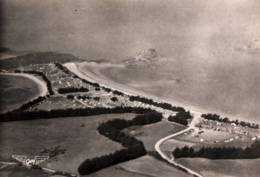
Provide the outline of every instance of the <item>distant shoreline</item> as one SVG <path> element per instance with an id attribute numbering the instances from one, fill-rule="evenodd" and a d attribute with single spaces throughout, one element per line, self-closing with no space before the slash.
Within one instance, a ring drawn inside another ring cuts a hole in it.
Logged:
<path id="1" fill-rule="evenodd" d="M 81 63 L 65 63 L 64 66 L 65 66 L 72 72 L 82 78 L 93 82 L 97 82 L 101 85 L 109 87 L 123 92 L 129 95 L 135 95 L 153 99 L 154 101 L 161 102 L 166 102 L 171 104 L 175 106 L 179 106 L 183 107 L 188 110 L 193 112 L 208 113 L 214 113 L 227 117 L 231 120 L 237 120 L 250 122 L 259 123 L 259 122 L 246 119 L 236 115 L 229 114 L 214 110 L 209 109 L 205 109 L 197 106 L 192 106 L 187 103 L 179 102 L 171 100 L 173 99 L 161 98 L 156 96 L 133 88 L 128 86 L 123 85 L 115 82 L 105 76 L 101 75 L 98 71 L 94 73 L 95 72 L 88 71 L 83 69 L 83 66 L 89 65 L 99 65 L 101 64 L 87 62 L 83 62 Z M 119 66 L 123 67 L 121 65 L 117 65 Z"/>

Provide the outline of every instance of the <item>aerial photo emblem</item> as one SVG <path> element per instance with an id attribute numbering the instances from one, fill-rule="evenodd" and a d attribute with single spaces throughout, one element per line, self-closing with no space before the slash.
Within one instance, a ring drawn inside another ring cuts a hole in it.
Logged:
<path id="1" fill-rule="evenodd" d="M 27 157 L 29 156 L 23 155 L 12 155 L 12 158 L 16 160 L 21 163 L 23 163 L 21 164 L 27 167 L 30 167 L 38 165 L 49 159 L 49 156 L 35 156 L 32 158 Z"/>

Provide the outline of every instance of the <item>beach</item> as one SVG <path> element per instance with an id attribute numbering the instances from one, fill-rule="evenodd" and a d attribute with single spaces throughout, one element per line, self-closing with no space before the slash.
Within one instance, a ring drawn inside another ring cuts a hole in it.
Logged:
<path id="1" fill-rule="evenodd" d="M 0 111 L 3 112 L 11 111 L 18 108 L 23 104 L 36 98 L 39 96 L 44 96 L 48 94 L 46 83 L 38 78 L 32 75 L 23 73 L 1 73 L 0 75 L 4 78 L 8 79 L 12 78 L 12 83 L 2 83 L 1 89 L 3 89 L 2 93 L 6 93 L 2 95 L 1 102 L 6 103 L 2 105 L 1 105 L 4 109 Z M 9 84 L 5 86 L 4 84 Z"/>

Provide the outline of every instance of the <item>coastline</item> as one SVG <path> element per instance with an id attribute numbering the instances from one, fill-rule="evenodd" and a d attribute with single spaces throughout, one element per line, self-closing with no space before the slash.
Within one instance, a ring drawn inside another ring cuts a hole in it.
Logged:
<path id="1" fill-rule="evenodd" d="M 138 95 L 144 97 L 150 98 L 158 102 L 164 102 L 169 103 L 175 106 L 179 106 L 183 107 L 188 110 L 194 112 L 198 112 L 207 114 L 208 113 L 215 113 L 221 115 L 219 116 L 227 117 L 231 120 L 236 120 L 249 122 L 256 123 L 260 123 L 260 121 L 249 119 L 246 118 L 239 115 L 230 114 L 222 112 L 218 110 L 211 109 L 207 109 L 197 106 L 192 105 L 189 103 L 185 103 L 185 101 L 180 102 L 167 98 L 163 97 L 159 97 L 155 95 L 143 92 L 143 91 L 115 82 L 98 72 L 98 68 L 96 69 L 97 71 L 95 72 L 88 71 L 83 69 L 83 66 L 88 65 L 90 66 L 94 64 L 88 62 L 82 62 L 80 63 L 65 63 L 64 66 L 66 67 L 72 72 L 82 78 L 94 82 L 98 82 L 100 85 L 109 87 L 123 92 L 129 95 Z M 103 67 L 103 66 L 99 64 L 95 64 L 99 67 Z M 117 66 L 121 67 L 123 66 L 119 65 Z"/>
<path id="2" fill-rule="evenodd" d="M 31 80 L 37 84 L 40 91 L 38 95 L 41 96 L 45 96 L 48 92 L 47 87 L 45 82 L 30 74 L 22 73 L 0 73 L 2 75 L 18 76 L 27 78 Z"/>
<path id="3" fill-rule="evenodd" d="M 25 102 L 27 102 L 31 101 L 36 98 L 40 96 L 46 96 L 48 93 L 48 91 L 46 83 L 38 78 L 32 75 L 24 73 L 0 73 L 0 75 L 10 76 L 14 76 L 23 77 L 28 79 L 35 83 L 38 87 L 39 92 L 34 94 L 34 95 L 30 96 L 32 97 Z M 11 106 L 10 107 L 10 108 L 3 111 L 4 112 L 12 111 L 13 110 L 20 106 L 23 103 L 18 104 L 18 103 Z"/>

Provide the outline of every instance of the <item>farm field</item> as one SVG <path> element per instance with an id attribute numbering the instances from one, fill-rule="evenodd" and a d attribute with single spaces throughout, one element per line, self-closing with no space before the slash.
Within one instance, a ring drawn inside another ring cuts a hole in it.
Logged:
<path id="1" fill-rule="evenodd" d="M 128 132 L 132 135 L 133 135 L 143 142 L 145 146 L 148 151 L 152 151 L 156 150 L 154 148 L 155 143 L 160 139 L 170 134 L 172 134 L 181 130 L 185 128 L 184 126 L 177 124 L 171 123 L 167 121 L 162 121 L 155 124 L 148 125 L 139 127 L 132 127 L 127 129 Z"/>
<path id="2" fill-rule="evenodd" d="M 78 166 L 86 159 L 110 153 L 122 148 L 121 144 L 116 143 L 101 135 L 97 132 L 97 128 L 100 123 L 106 121 L 117 118 L 124 119 L 132 119 L 135 114 L 107 114 L 103 115 L 84 117 L 77 117 L 41 120 L 10 122 L 2 123 L 0 124 L 1 132 L 1 140 L 0 144 L 1 148 L 0 153 L 0 159 L 9 160 L 12 154 L 32 156 L 37 155 L 45 151 L 56 151 L 56 156 L 43 163 L 42 166 L 57 170 L 65 171 L 76 174 Z"/>
<path id="3" fill-rule="evenodd" d="M 3 177 L 35 177 L 51 177 L 50 174 L 49 174 L 37 169 L 29 169 L 25 167 L 19 166 L 9 166 L 1 165 L 0 163 L 0 176 Z M 51 176 L 54 177 L 56 176 Z M 58 177 L 57 175 L 56 177 Z"/>
<path id="4" fill-rule="evenodd" d="M 114 166 L 110 167 L 100 170 L 99 171 L 89 175 L 84 175 L 81 177 L 112 177 L 110 176 L 117 177 L 144 177 L 143 175 L 131 172 L 126 171 L 121 168 L 117 166 Z"/>
<path id="5" fill-rule="evenodd" d="M 260 172 L 259 163 L 260 165 L 260 159 L 254 159 L 246 160 L 248 159 L 239 160 L 241 159 L 231 160 L 212 160 L 201 158 L 180 158 L 182 159 L 177 159 L 177 162 L 188 167 L 189 168 L 198 172 L 204 176 L 209 177 L 221 177 L 225 176 L 236 177 L 258 177 Z"/>
<path id="6" fill-rule="evenodd" d="M 148 155 L 147 155 L 137 159 L 122 163 L 99 171 L 95 173 L 90 175 L 90 177 L 112 177 L 110 176 L 119 177 L 174 177 L 189 177 L 191 176 L 167 164 Z"/>
<path id="7" fill-rule="evenodd" d="M 168 177 L 176 176 L 177 177 L 187 177 L 191 176 L 186 173 L 179 170 L 171 166 L 170 166 L 164 162 L 162 162 L 159 160 L 155 159 L 155 158 L 148 155 L 146 156 L 144 156 L 135 160 L 130 161 L 117 165 L 119 166 L 123 169 L 127 171 L 130 171 L 142 174 L 145 176 Z"/>
<path id="8" fill-rule="evenodd" d="M 161 147 L 161 149 L 165 152 L 171 153 L 174 149 L 178 147 L 180 148 L 185 146 L 189 146 L 189 147 L 197 145 L 194 143 L 188 142 L 184 142 L 179 140 L 173 139 L 169 139 L 169 140 L 163 143 Z"/>

